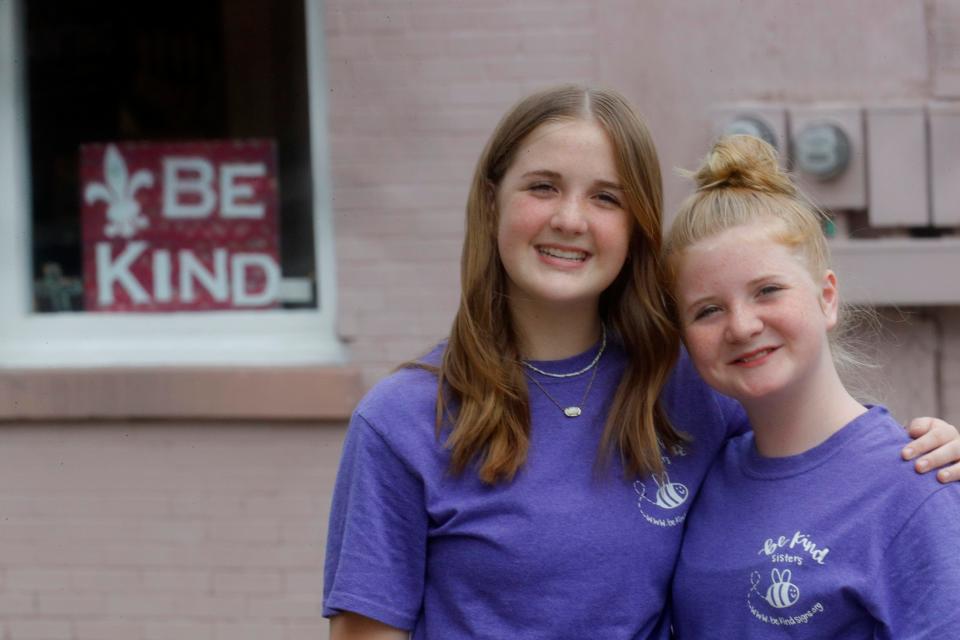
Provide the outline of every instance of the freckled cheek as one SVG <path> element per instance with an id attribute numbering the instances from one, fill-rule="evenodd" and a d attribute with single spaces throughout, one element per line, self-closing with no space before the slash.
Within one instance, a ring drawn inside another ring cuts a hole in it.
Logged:
<path id="1" fill-rule="evenodd" d="M 782 315 L 778 320 L 779 325 L 785 332 L 793 334 L 801 333 L 809 327 L 810 323 L 815 322 L 816 318 L 812 313 L 810 309 L 799 306 L 795 306 L 792 310 Z"/>
<path id="2" fill-rule="evenodd" d="M 595 223 L 592 227 L 592 232 L 595 244 L 600 248 L 605 249 L 611 260 L 619 261 L 622 265 L 629 253 L 630 237 L 630 224 L 621 220 L 610 220 L 605 224 Z"/>
<path id="3" fill-rule="evenodd" d="M 549 221 L 549 216 L 543 203 L 531 198 L 518 197 L 507 201 L 500 208 L 500 216 L 498 233 L 502 242 L 506 235 L 515 240 L 522 239 L 529 239 L 539 233 Z"/>
<path id="4" fill-rule="evenodd" d="M 686 330 L 683 335 L 685 344 L 690 355 L 695 365 L 699 369 L 706 369 L 710 367 L 715 359 L 714 352 L 716 352 L 716 347 L 713 340 L 710 335 L 705 332 L 696 330 Z"/>
<path id="5" fill-rule="evenodd" d="M 537 223 L 538 217 L 536 207 L 526 206 L 513 202 L 508 204 L 506 208 L 502 208 L 498 228 L 497 244 L 501 260 L 509 272 L 531 258 L 528 253 L 531 245 L 538 236 L 543 225 Z"/>

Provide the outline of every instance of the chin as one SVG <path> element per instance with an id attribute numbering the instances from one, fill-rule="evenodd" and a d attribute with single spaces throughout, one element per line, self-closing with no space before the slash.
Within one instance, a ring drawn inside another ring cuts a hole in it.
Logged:
<path id="1" fill-rule="evenodd" d="M 538 292 L 537 298 L 543 302 L 552 305 L 581 305 L 585 303 L 596 302 L 599 298 L 599 294 L 592 291 L 574 290 L 554 290 Z"/>
<path id="2" fill-rule="evenodd" d="M 784 385 L 768 383 L 760 385 L 739 386 L 724 393 L 744 404 L 753 401 L 759 401 L 780 395 L 785 389 Z"/>
<path id="3" fill-rule="evenodd" d="M 715 390 L 742 403 L 749 401 L 762 399 L 767 396 L 775 394 L 783 388 L 781 384 L 768 380 L 760 380 L 748 382 L 741 380 L 732 380 L 727 377 L 716 377 L 704 376 L 705 382 Z"/>

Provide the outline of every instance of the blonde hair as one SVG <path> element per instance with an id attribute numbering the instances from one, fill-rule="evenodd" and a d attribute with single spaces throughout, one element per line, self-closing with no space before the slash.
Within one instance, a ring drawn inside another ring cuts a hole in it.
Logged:
<path id="1" fill-rule="evenodd" d="M 769 223 L 773 239 L 804 254 L 810 273 L 819 279 L 829 267 L 829 249 L 822 228 L 827 216 L 803 197 L 789 176 L 779 166 L 777 153 L 773 147 L 761 139 L 747 135 L 735 135 L 718 139 L 701 166 L 692 176 L 698 189 L 682 203 L 664 244 L 664 253 L 671 284 L 675 284 L 678 257 L 688 246 L 732 228 L 756 222 Z"/>
<path id="2" fill-rule="evenodd" d="M 675 290 L 680 259 L 685 249 L 700 241 L 735 227 L 757 223 L 768 225 L 772 239 L 798 252 L 804 259 L 811 276 L 818 282 L 830 267 L 830 252 L 822 226 L 830 218 L 802 194 L 790 177 L 780 166 L 776 150 L 763 140 L 749 135 L 735 135 L 718 139 L 697 172 L 691 174 L 697 186 L 696 191 L 683 202 L 665 240 L 663 254 L 671 289 Z M 870 396 L 859 370 L 873 365 L 864 354 L 871 342 L 864 335 L 877 332 L 877 315 L 871 309 L 842 304 L 838 311 L 838 321 L 829 338 L 833 361 L 845 384 L 856 389 L 856 396 Z"/>
<path id="3" fill-rule="evenodd" d="M 466 205 L 466 230 L 461 261 L 461 298 L 438 373 L 437 430 L 453 423 L 445 444 L 451 451 L 451 470 L 456 474 L 475 463 L 481 480 L 488 483 L 512 479 L 525 462 L 529 444 L 530 414 L 526 383 L 506 292 L 506 277 L 497 246 L 498 213 L 494 194 L 522 144 L 535 129 L 548 122 L 583 119 L 598 123 L 609 136 L 632 224 L 628 259 L 616 279 L 601 296 L 599 310 L 602 322 L 618 336 L 630 358 L 608 416 L 597 460 L 601 460 L 618 451 L 626 473 L 658 473 L 664 470 L 658 441 L 668 447 L 686 440 L 670 424 L 658 398 L 679 353 L 679 334 L 669 316 L 665 277 L 658 260 L 661 247 L 662 182 L 657 155 L 647 127 L 622 96 L 613 91 L 565 85 L 532 94 L 510 109 L 497 126 L 478 161 Z"/>

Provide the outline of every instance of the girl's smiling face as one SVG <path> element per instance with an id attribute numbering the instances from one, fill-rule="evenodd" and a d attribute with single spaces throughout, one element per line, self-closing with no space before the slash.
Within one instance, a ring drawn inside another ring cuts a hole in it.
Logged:
<path id="1" fill-rule="evenodd" d="M 507 275 L 507 292 L 516 308 L 547 311 L 557 304 L 581 304 L 595 309 L 601 293 L 614 281 L 623 266 L 629 250 L 631 224 L 615 163 L 613 147 L 605 131 L 592 120 L 574 119 L 546 123 L 534 130 L 520 146 L 513 161 L 496 190 L 496 203 L 499 215 L 497 237 L 499 255 Z"/>
<path id="2" fill-rule="evenodd" d="M 729 229 L 691 245 L 677 256 L 676 290 L 684 341 L 694 363 L 706 382 L 719 391 L 745 403 L 796 389 L 812 376 L 824 375 L 832 365 L 827 333 L 836 324 L 838 302 L 835 275 L 827 270 L 819 279 L 812 276 L 803 255 L 777 240 L 771 223 L 752 223 Z"/>

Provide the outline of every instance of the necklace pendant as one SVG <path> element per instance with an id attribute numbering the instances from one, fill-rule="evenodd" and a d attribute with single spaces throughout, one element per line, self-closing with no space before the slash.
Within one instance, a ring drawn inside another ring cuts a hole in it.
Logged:
<path id="1" fill-rule="evenodd" d="M 580 416 L 582 412 L 580 407 L 575 406 L 571 406 L 563 409 L 563 413 L 568 417 L 572 418 Z"/>

